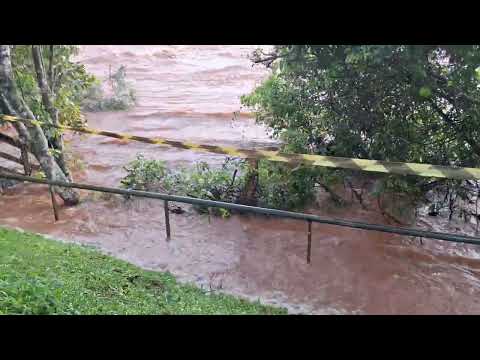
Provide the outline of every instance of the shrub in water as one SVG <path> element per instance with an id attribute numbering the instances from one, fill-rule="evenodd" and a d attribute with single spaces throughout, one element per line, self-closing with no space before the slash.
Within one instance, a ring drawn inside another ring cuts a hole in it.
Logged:
<path id="1" fill-rule="evenodd" d="M 126 68 L 122 65 L 110 78 L 102 83 L 98 82 L 90 87 L 83 100 L 82 105 L 84 110 L 89 111 L 100 111 L 123 110 L 127 110 L 135 105 L 135 93 L 131 86 L 126 80 Z M 106 96 L 104 88 L 108 88 L 112 94 L 110 96 Z"/>
<path id="2" fill-rule="evenodd" d="M 152 191 L 158 191 L 197 198 L 234 203 L 240 203 L 241 195 L 245 188 L 247 175 L 251 169 L 245 160 L 227 158 L 220 167 L 213 167 L 204 162 L 198 162 L 191 168 L 183 168 L 175 171 L 168 169 L 163 161 L 145 159 L 143 155 L 138 155 L 136 159 L 125 167 L 127 174 L 121 182 L 124 187 L 132 189 Z M 256 191 L 260 206 L 281 209 L 296 209 L 304 206 L 313 199 L 313 194 L 318 171 L 302 167 L 293 170 L 281 164 L 262 161 L 259 165 L 258 173 L 259 179 Z M 228 217 L 230 211 L 224 209 L 196 206 L 194 208 L 203 213 L 207 212 Z"/>

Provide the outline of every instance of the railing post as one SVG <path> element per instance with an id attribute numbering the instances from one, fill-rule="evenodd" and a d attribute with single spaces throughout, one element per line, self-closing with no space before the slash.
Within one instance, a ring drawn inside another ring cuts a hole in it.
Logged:
<path id="1" fill-rule="evenodd" d="M 58 211 L 58 205 L 55 196 L 52 186 L 49 186 L 49 191 L 51 196 L 51 200 L 54 214 L 55 221 L 57 221 L 59 220 Z"/>
<path id="2" fill-rule="evenodd" d="M 166 233 L 166 241 L 169 241 L 170 239 L 170 227 L 169 214 L 169 210 L 168 201 L 166 200 L 165 199 L 164 204 L 165 219 Z"/>
<path id="3" fill-rule="evenodd" d="M 23 163 L 24 171 L 24 172 L 26 176 L 30 176 L 32 172 L 32 168 L 30 164 L 29 159 L 28 150 L 25 144 L 22 144 L 21 149 L 21 159 Z"/>
<path id="4" fill-rule="evenodd" d="M 307 234 L 308 238 L 307 253 L 307 264 L 310 264 L 311 258 L 311 241 L 312 229 L 311 231 L 312 225 L 312 221 L 310 220 L 308 220 L 308 230 Z"/>

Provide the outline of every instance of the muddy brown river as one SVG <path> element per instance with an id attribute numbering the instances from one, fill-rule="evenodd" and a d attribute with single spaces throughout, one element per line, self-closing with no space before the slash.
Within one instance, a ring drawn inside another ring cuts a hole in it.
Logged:
<path id="1" fill-rule="evenodd" d="M 212 218 L 196 214 L 189 208 L 185 214 L 171 214 L 172 239 L 168 244 L 165 240 L 163 202 L 151 200 L 126 201 L 122 198 L 82 192 L 84 201 L 77 207 L 61 208 L 59 221 L 54 223 L 48 190 L 43 185 L 21 184 L 0 195 L 0 224 L 45 234 L 62 240 L 94 246 L 105 252 L 148 269 L 170 271 L 182 281 L 195 282 L 199 286 L 285 307 L 292 313 L 325 314 L 480 314 L 480 248 L 425 239 L 422 244 L 419 240 L 393 235 L 313 223 L 312 263 L 306 264 L 306 224 L 298 221 L 249 215 L 235 215 L 228 219 Z M 137 106 L 128 112 L 103 112 L 86 114 L 90 126 L 108 130 L 213 144 L 224 144 L 248 147 L 275 145 L 266 129 L 256 124 L 251 115 L 241 109 L 239 97 L 253 89 L 268 73 L 262 67 L 253 67 L 247 57 L 255 46 L 83 46 L 79 59 L 93 73 L 102 79 L 109 75 L 109 70 L 124 65 L 137 96 Z M 80 160 L 75 172 L 75 181 L 117 187 L 124 174 L 123 166 L 142 152 L 146 157 L 165 160 L 169 166 L 188 166 L 201 159 L 213 164 L 223 161 L 222 156 L 107 138 L 68 134 L 67 143 Z M 315 207 L 308 211 L 319 215 L 378 223 L 388 223 L 372 204 L 367 211 L 356 205 L 343 208 L 333 207 L 325 196 L 320 196 Z M 470 225 L 422 216 L 417 223 L 417 227 L 450 232 L 464 231 Z"/>

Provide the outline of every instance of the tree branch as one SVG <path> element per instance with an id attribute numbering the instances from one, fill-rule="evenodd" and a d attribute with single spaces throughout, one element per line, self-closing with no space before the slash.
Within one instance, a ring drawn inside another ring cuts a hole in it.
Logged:
<path id="1" fill-rule="evenodd" d="M 455 122 L 454 120 L 450 118 L 447 114 L 445 114 L 441 108 L 437 105 L 433 99 L 429 99 L 429 101 L 435 111 L 441 116 L 445 123 L 451 127 L 456 133 L 459 136 L 472 148 L 476 155 L 480 157 L 480 144 L 476 143 L 475 139 L 471 139 L 470 137 L 465 135 Z"/>
<path id="2" fill-rule="evenodd" d="M 262 63 L 264 64 L 268 67 L 270 67 L 272 63 L 280 57 L 279 55 L 271 55 L 264 58 L 256 58 L 252 59 L 252 62 L 257 63 L 255 64 Z"/>
<path id="3" fill-rule="evenodd" d="M 19 164 L 23 165 L 23 163 L 21 159 L 17 158 L 16 157 L 9 154 L 8 153 L 0 152 L 0 157 L 7 160 L 18 163 Z"/>
<path id="4" fill-rule="evenodd" d="M 252 54 L 251 59 L 251 60 L 254 64 L 258 64 L 260 63 L 264 64 L 267 68 L 271 67 L 272 63 L 277 59 L 285 57 L 285 55 L 281 55 L 277 53 L 274 52 L 266 54 L 263 53 L 263 50 L 259 49 L 258 49 Z"/>
<path id="5" fill-rule="evenodd" d="M 48 76 L 48 80 L 51 91 L 54 91 L 54 75 L 53 71 L 54 53 L 54 45 L 50 45 L 49 48 L 50 51 L 49 56 L 49 63 Z"/>
<path id="6" fill-rule="evenodd" d="M 21 148 L 22 145 L 19 140 L 16 139 L 2 133 L 0 133 L 0 141 L 8 144 L 15 147 L 20 148 Z"/>
<path id="7" fill-rule="evenodd" d="M 24 163 L 23 159 L 19 158 L 16 158 L 16 157 L 9 154 L 8 153 L 0 152 L 0 158 L 2 158 L 19 164 L 23 166 L 24 164 Z M 30 167 L 34 170 L 39 170 L 41 169 L 39 165 L 35 164 L 30 164 Z"/>
<path id="8" fill-rule="evenodd" d="M 53 102 L 51 90 L 48 84 L 43 65 L 41 52 L 39 45 L 32 45 L 32 54 L 37 80 L 38 86 L 39 86 L 43 104 L 51 117 L 52 122 L 56 125 L 58 125 L 58 112 L 55 108 Z"/>
<path id="9" fill-rule="evenodd" d="M 0 170 L 3 172 L 7 173 L 8 175 L 8 173 L 16 175 L 24 175 L 20 173 L 15 171 L 8 168 L 7 168 L 0 166 Z"/>

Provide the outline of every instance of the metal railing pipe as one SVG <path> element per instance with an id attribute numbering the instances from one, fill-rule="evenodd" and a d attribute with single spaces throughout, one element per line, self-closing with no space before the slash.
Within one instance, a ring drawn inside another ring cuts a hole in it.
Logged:
<path id="1" fill-rule="evenodd" d="M 402 235 L 448 241 L 458 243 L 463 243 L 480 245 L 480 237 L 475 237 L 462 235 L 452 234 L 384 225 L 338 219 L 326 218 L 315 215 L 274 209 L 251 206 L 210 200 L 145 191 L 106 187 L 87 184 L 73 183 L 68 183 L 37 178 L 0 172 L 0 178 L 4 178 L 9 179 L 62 187 L 74 188 L 109 193 L 170 201 L 210 207 L 216 207 L 245 212 L 261 214 L 325 224 L 365 230 L 369 230 Z"/>

